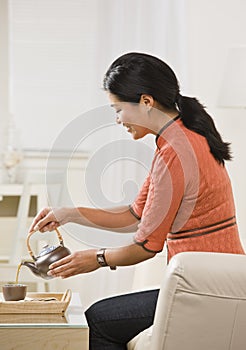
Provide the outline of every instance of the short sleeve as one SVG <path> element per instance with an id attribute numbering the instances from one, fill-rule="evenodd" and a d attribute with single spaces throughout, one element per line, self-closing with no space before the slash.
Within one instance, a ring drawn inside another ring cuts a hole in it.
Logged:
<path id="1" fill-rule="evenodd" d="M 146 178 L 142 187 L 135 200 L 130 206 L 130 210 L 133 211 L 133 212 L 138 219 L 141 219 L 142 215 L 145 205 L 148 194 L 150 181 L 150 173 L 147 178 Z"/>
<path id="2" fill-rule="evenodd" d="M 141 220 L 134 238 L 135 243 L 142 245 L 147 250 L 155 252 L 162 251 L 166 237 L 169 232 L 174 220 L 176 216 L 184 194 L 184 176 L 181 162 L 175 152 L 168 152 L 164 154 L 160 152 L 155 159 L 149 179 L 148 193 L 145 192 L 145 203 L 144 207 L 140 200 L 136 203 L 138 204 L 137 209 L 140 214 L 141 211 Z"/>

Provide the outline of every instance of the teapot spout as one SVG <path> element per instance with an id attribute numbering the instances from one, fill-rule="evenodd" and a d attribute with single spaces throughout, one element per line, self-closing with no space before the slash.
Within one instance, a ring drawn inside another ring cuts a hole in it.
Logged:
<path id="1" fill-rule="evenodd" d="M 37 276 L 45 279 L 49 279 L 53 277 L 49 276 L 48 275 L 41 272 L 39 270 L 33 261 L 23 261 L 22 260 L 21 265 L 23 265 L 27 267 L 31 270 L 33 274 Z"/>
<path id="2" fill-rule="evenodd" d="M 30 261 L 23 261 L 22 260 L 21 265 L 27 266 L 33 273 L 35 275 L 40 277 L 40 273 L 37 268 L 34 262 Z"/>

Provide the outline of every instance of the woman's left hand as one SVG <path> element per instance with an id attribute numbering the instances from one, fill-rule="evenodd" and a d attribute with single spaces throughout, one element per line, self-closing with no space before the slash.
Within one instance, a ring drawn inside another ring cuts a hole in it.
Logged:
<path id="1" fill-rule="evenodd" d="M 50 272 L 49 270 L 48 275 L 55 277 L 67 278 L 78 274 L 91 272 L 99 268 L 100 266 L 97 261 L 96 255 L 97 251 L 96 249 L 89 249 L 91 250 L 78 251 L 71 254 L 53 263 L 49 266 Z"/>

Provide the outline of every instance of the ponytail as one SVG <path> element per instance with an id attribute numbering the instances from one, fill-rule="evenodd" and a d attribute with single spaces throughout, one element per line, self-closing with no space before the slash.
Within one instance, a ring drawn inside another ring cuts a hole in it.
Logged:
<path id="1" fill-rule="evenodd" d="M 205 137 L 207 140 L 211 152 L 214 157 L 220 164 L 224 165 L 224 160 L 231 160 L 230 143 L 224 142 L 216 128 L 212 118 L 205 110 L 204 108 L 196 98 L 187 97 L 179 94 L 177 100 L 177 104 L 180 111 L 180 115 L 184 125 L 189 129 Z"/>

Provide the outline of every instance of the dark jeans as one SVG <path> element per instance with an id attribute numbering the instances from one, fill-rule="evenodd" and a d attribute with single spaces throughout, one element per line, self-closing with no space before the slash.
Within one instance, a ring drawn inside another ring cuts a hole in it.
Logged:
<path id="1" fill-rule="evenodd" d="M 154 316 L 159 290 L 151 290 L 147 291 L 127 294 L 105 299 L 93 304 L 85 313 L 89 327 L 90 337 L 90 350 L 127 350 L 126 344 L 139 333 L 153 324 Z"/>

